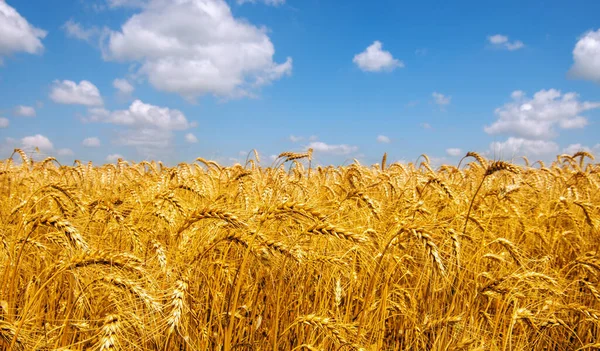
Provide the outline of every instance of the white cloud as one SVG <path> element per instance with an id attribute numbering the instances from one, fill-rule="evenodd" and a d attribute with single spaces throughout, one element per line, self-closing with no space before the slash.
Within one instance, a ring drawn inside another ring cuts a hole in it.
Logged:
<path id="1" fill-rule="evenodd" d="M 290 141 L 294 143 L 300 142 L 300 141 L 304 140 L 304 137 L 300 136 L 298 136 L 290 135 L 289 138 Z"/>
<path id="2" fill-rule="evenodd" d="M 389 143 L 391 142 L 390 138 L 384 135 L 378 135 L 376 139 L 377 142 L 380 143 Z"/>
<path id="3" fill-rule="evenodd" d="M 517 91 L 512 94 L 513 101 L 505 104 L 494 111 L 498 119 L 490 126 L 483 128 L 487 134 L 508 134 L 530 139 L 550 139 L 556 136 L 556 126 L 563 129 L 582 128 L 587 124 L 587 118 L 580 116 L 580 113 L 600 107 L 600 102 L 579 101 L 577 93 L 569 93 L 561 94 L 559 90 L 552 89 L 548 90 L 541 90 L 534 94 L 532 99 L 527 98 L 523 92 Z"/>
<path id="4" fill-rule="evenodd" d="M 64 23 L 62 27 L 67 34 L 67 36 L 81 40 L 86 41 L 90 41 L 98 35 L 100 34 L 100 30 L 96 27 L 84 28 L 81 24 L 71 19 Z"/>
<path id="5" fill-rule="evenodd" d="M 170 130 L 166 130 L 153 128 L 144 128 L 140 129 L 127 129 L 119 132 L 115 144 L 134 147 L 140 154 L 148 158 L 155 158 L 161 155 L 167 154 L 173 151 L 172 140 L 173 134 Z"/>
<path id="6" fill-rule="evenodd" d="M 237 0 L 236 2 L 239 4 L 252 3 L 256 3 L 260 1 L 261 2 L 267 5 L 274 6 L 278 6 L 284 4 L 286 0 Z"/>
<path id="7" fill-rule="evenodd" d="M 492 142 L 489 147 L 494 154 L 499 154 L 506 157 L 529 155 L 535 156 L 556 154 L 560 147 L 554 141 L 538 140 L 532 140 L 521 138 L 509 137 L 505 142 Z"/>
<path id="8" fill-rule="evenodd" d="M 8 119 L 3 117 L 0 117 L 0 129 L 7 128 L 9 125 L 10 124 Z"/>
<path id="9" fill-rule="evenodd" d="M 197 143 L 198 141 L 197 137 L 193 134 L 191 133 L 187 133 L 185 136 L 185 141 L 189 143 Z"/>
<path id="10" fill-rule="evenodd" d="M 101 146 L 101 142 L 99 138 L 95 137 L 88 137 L 83 140 L 82 144 L 84 147 L 93 148 L 99 147 Z"/>
<path id="11" fill-rule="evenodd" d="M 321 152 L 330 154 L 341 155 L 346 155 L 358 151 L 358 146 L 351 146 L 346 144 L 334 145 L 327 144 L 323 142 L 316 141 L 308 144 L 306 149 L 311 148 L 316 152 Z"/>
<path id="12" fill-rule="evenodd" d="M 110 8 L 126 7 L 127 8 L 138 8 L 146 6 L 148 4 L 149 0 L 107 0 L 107 2 Z"/>
<path id="13" fill-rule="evenodd" d="M 180 110 L 166 108 L 144 103 L 139 100 L 134 100 L 127 110 L 117 110 L 112 112 L 102 108 L 95 108 L 89 109 L 90 115 L 87 121 L 96 122 L 100 122 L 144 128 L 158 128 L 168 130 L 183 130 L 188 129 L 191 125 L 187 120 L 184 114 Z"/>
<path id="14" fill-rule="evenodd" d="M 521 41 L 517 40 L 512 42 L 510 42 L 508 37 L 500 34 L 495 34 L 497 35 L 492 35 L 487 37 L 488 41 L 496 48 L 507 49 L 505 50 L 514 51 L 522 48 L 526 45 Z"/>
<path id="15" fill-rule="evenodd" d="M 15 107 L 14 111 L 14 115 L 22 117 L 34 117 L 36 116 L 36 112 L 34 108 L 30 106 L 29 106 L 20 105 Z"/>
<path id="16" fill-rule="evenodd" d="M 586 32 L 578 41 L 573 51 L 573 57 L 574 63 L 570 70 L 571 75 L 577 78 L 585 79 L 600 83 L 600 28 L 599 30 Z"/>
<path id="17" fill-rule="evenodd" d="M 421 123 L 420 126 L 424 129 L 430 129 L 432 128 L 430 124 L 428 123 Z"/>
<path id="18" fill-rule="evenodd" d="M 562 153 L 565 153 L 571 155 L 577 152 L 581 151 L 592 152 L 592 150 L 590 148 L 579 143 L 575 143 L 577 144 L 571 144 L 565 148 L 563 148 Z"/>
<path id="19" fill-rule="evenodd" d="M 460 148 L 447 148 L 446 151 L 447 155 L 455 157 L 462 155 L 463 152 L 462 151 Z"/>
<path id="20" fill-rule="evenodd" d="M 123 159 L 123 156 L 120 154 L 111 154 L 106 157 L 106 161 L 111 162 L 116 162 L 119 158 Z"/>
<path id="21" fill-rule="evenodd" d="M 318 140 L 318 136 L 314 135 L 312 135 L 309 137 L 309 141 L 312 141 L 310 142 Z"/>
<path id="22" fill-rule="evenodd" d="M 451 100 L 451 96 L 447 96 L 441 93 L 435 92 L 433 92 L 432 95 L 433 99 L 434 97 L 434 102 L 438 105 L 442 107 L 446 105 L 450 104 Z"/>
<path id="23" fill-rule="evenodd" d="M 69 80 L 62 80 L 64 81 L 55 80 L 50 93 L 50 97 L 54 102 L 64 104 L 76 104 L 90 106 L 98 106 L 103 105 L 103 101 L 97 86 L 86 80 L 82 80 L 79 84 Z"/>
<path id="24" fill-rule="evenodd" d="M 497 45 L 506 43 L 508 41 L 508 37 L 503 35 L 497 34 L 496 35 L 488 36 L 488 41 L 493 44 Z"/>
<path id="25" fill-rule="evenodd" d="M 24 149 L 35 149 L 36 147 L 45 152 L 53 150 L 53 145 L 51 141 L 46 137 L 37 133 L 36 135 L 32 136 L 27 136 L 21 139 L 21 143 Z"/>
<path id="26" fill-rule="evenodd" d="M 135 89 L 131 83 L 125 79 L 115 79 L 113 82 L 113 87 L 117 89 L 121 95 L 125 96 L 129 96 L 134 90 Z"/>
<path id="27" fill-rule="evenodd" d="M 362 52 L 354 56 L 353 61 L 361 70 L 371 72 L 391 71 L 399 67 L 404 67 L 404 62 L 394 58 L 390 52 L 382 50 L 382 43 L 379 41 L 374 41 L 374 43 L 368 47 Z"/>
<path id="28" fill-rule="evenodd" d="M 137 73 L 147 77 L 150 84 L 158 90 L 177 93 L 189 99 L 193 99 L 204 94 L 212 94 L 224 97 L 250 96 L 257 88 L 292 73 L 292 59 L 288 58 L 284 63 L 280 64 L 273 61 L 275 50 L 266 30 L 234 17 L 228 4 L 223 0 L 153 0 L 138 13 L 128 19 L 122 26 L 120 31 L 110 31 L 102 46 L 104 59 L 125 62 L 139 62 L 140 67 Z"/>
<path id="29" fill-rule="evenodd" d="M 60 156 L 70 156 L 74 155 L 74 152 L 70 149 L 67 148 L 57 149 L 57 154 Z"/>
<path id="30" fill-rule="evenodd" d="M 40 40 L 46 36 L 47 32 L 33 26 L 12 7 L 8 5 L 5 1 L 0 1 L 0 65 L 4 56 L 19 52 L 24 52 L 32 54 L 42 53 L 44 47 Z"/>

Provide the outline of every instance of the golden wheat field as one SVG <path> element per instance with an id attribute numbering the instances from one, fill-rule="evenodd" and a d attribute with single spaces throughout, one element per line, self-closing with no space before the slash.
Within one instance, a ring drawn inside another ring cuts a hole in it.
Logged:
<path id="1" fill-rule="evenodd" d="M 99 166 L 77 162 L 72 166 L 61 165 L 53 158 L 35 162 L 19 149 L 0 164 L 0 349 L 7 350 L 581 350 L 599 348 L 600 288 L 599 207 L 600 199 L 600 167 L 587 152 L 558 156 L 555 162 L 519 165 L 486 159 L 475 153 L 468 153 L 457 166 L 446 165 L 433 170 L 426 155 L 409 164 L 394 163 L 365 166 L 357 162 L 343 167 L 311 167 L 311 153 L 282 153 L 274 165 L 262 166 L 256 153 L 243 165 L 224 167 L 202 158 L 170 168 L 156 162 L 106 164 Z"/>

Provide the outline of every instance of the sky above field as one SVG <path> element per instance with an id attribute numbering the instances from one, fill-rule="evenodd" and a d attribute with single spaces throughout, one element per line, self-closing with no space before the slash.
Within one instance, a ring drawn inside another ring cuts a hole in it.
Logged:
<path id="1" fill-rule="evenodd" d="M 322 164 L 344 164 L 356 159 L 365 164 L 379 163 L 385 151 L 390 161 L 413 161 L 424 152 L 436 163 L 455 163 L 468 151 L 484 152 L 489 158 L 511 160 L 526 154 L 530 159 L 552 160 L 557 154 L 588 150 L 600 155 L 600 1 L 447 1 L 219 0 L 0 0 L 0 158 L 9 157 L 16 146 L 31 152 L 37 147 L 41 156 L 51 155 L 67 165 L 76 159 L 98 163 L 113 162 L 120 157 L 135 161 L 159 159 L 171 165 L 201 157 L 227 164 L 244 161 L 249 151 L 256 148 L 267 166 L 279 152 L 313 149 L 315 162 Z"/>

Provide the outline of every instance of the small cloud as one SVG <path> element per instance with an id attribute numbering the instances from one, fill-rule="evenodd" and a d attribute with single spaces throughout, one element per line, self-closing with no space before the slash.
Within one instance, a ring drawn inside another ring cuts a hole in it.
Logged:
<path id="1" fill-rule="evenodd" d="M 384 135 L 378 135 L 376 139 L 377 142 L 380 143 L 386 143 L 386 144 L 391 142 L 390 138 Z"/>
<path id="2" fill-rule="evenodd" d="M 98 106 L 103 105 L 103 100 L 97 87 L 87 80 L 83 80 L 78 83 L 68 80 L 60 81 L 56 79 L 53 83 L 52 89 L 50 93 L 50 97 L 54 102 L 62 104 L 73 104 L 89 106 Z"/>
<path id="3" fill-rule="evenodd" d="M 294 143 L 300 142 L 300 141 L 304 140 L 304 137 L 298 136 L 290 135 L 289 138 L 290 141 Z"/>
<path id="4" fill-rule="evenodd" d="M 16 116 L 25 117 L 34 117 L 36 116 L 36 112 L 34 108 L 35 107 L 20 105 L 15 107 L 13 114 Z"/>
<path id="5" fill-rule="evenodd" d="M 261 2 L 267 5 L 272 6 L 279 6 L 283 4 L 285 4 L 286 0 L 236 0 L 237 4 L 241 5 L 242 4 L 248 3 L 252 3 L 254 4 L 258 2 Z"/>
<path id="6" fill-rule="evenodd" d="M 120 154 L 111 154 L 106 157 L 106 161 L 111 162 L 115 162 L 119 159 L 123 159 L 123 156 Z"/>
<path id="7" fill-rule="evenodd" d="M 354 56 L 353 62 L 363 71 L 373 72 L 392 71 L 395 69 L 404 67 L 404 62 L 394 58 L 390 52 L 382 50 L 382 44 L 380 41 L 376 41 L 362 52 Z"/>
<path id="8" fill-rule="evenodd" d="M 419 103 L 419 101 L 417 100 L 412 100 L 405 104 L 406 107 L 414 107 L 418 105 Z"/>
<path id="9" fill-rule="evenodd" d="M 533 140 L 522 138 L 509 137 L 505 142 L 492 142 L 490 145 L 490 149 L 493 154 L 499 154 L 505 157 L 533 155 L 533 156 L 544 155 L 549 155 L 557 153 L 559 149 L 558 145 L 554 141 L 538 140 Z"/>
<path id="10" fill-rule="evenodd" d="M 590 148 L 579 143 L 575 143 L 577 144 L 572 144 L 568 146 L 565 148 L 563 148 L 562 153 L 565 153 L 571 155 L 576 153 L 577 152 L 581 151 L 592 152 L 592 150 Z"/>
<path id="11" fill-rule="evenodd" d="M 314 151 L 337 155 L 347 155 L 352 153 L 358 151 L 358 147 L 345 144 L 333 145 L 327 144 L 323 142 L 316 141 L 308 144 L 307 149 L 312 148 Z"/>
<path id="12" fill-rule="evenodd" d="M 572 53 L 574 62 L 569 72 L 570 75 L 576 78 L 589 80 L 600 84 L 600 28 L 599 30 L 586 32 L 578 41 L 575 46 Z"/>
<path id="13" fill-rule="evenodd" d="M 8 119 L 3 117 L 0 117 L 0 129 L 3 129 L 8 127 L 9 125 L 10 124 Z"/>
<path id="14" fill-rule="evenodd" d="M 146 5 L 148 1 L 146 0 L 107 0 L 108 4 L 110 8 L 126 7 L 127 8 L 137 8 L 142 7 Z"/>
<path id="15" fill-rule="evenodd" d="M 82 144 L 84 147 L 93 148 L 100 147 L 101 145 L 99 138 L 95 137 L 88 137 L 83 140 Z"/>
<path id="16" fill-rule="evenodd" d="M 508 37 L 500 34 L 495 34 L 497 35 L 492 35 L 487 37 L 489 43 L 491 44 L 496 48 L 505 49 L 510 51 L 514 51 L 522 48 L 526 45 L 521 41 L 517 40 L 512 42 L 510 42 Z"/>
<path id="17" fill-rule="evenodd" d="M 57 154 L 60 156 L 70 156 L 74 155 L 74 152 L 70 149 L 67 148 L 57 149 Z"/>
<path id="18" fill-rule="evenodd" d="M 312 141 L 310 142 L 318 140 L 318 136 L 314 135 L 312 135 L 309 137 L 309 141 Z"/>
<path id="19" fill-rule="evenodd" d="M 197 137 L 193 134 L 191 133 L 187 133 L 185 136 L 185 141 L 189 143 L 197 143 L 198 141 Z"/>
<path id="20" fill-rule="evenodd" d="M 433 127 L 428 123 L 422 123 L 420 124 L 421 128 L 426 129 L 430 129 Z"/>
<path id="21" fill-rule="evenodd" d="M 183 113 L 179 110 L 166 108 L 144 103 L 140 100 L 134 100 L 127 110 L 117 110 L 112 112 L 102 108 L 95 108 L 89 109 L 89 116 L 85 121 L 92 122 L 101 122 L 119 125 L 133 126 L 140 128 L 158 128 L 164 130 L 184 130 L 192 127 Z"/>
<path id="22" fill-rule="evenodd" d="M 113 81 L 113 87 L 118 90 L 119 94 L 123 96 L 130 96 L 133 92 L 135 89 L 133 85 L 128 81 L 125 79 L 118 79 L 118 78 Z"/>
<path id="23" fill-rule="evenodd" d="M 435 92 L 433 92 L 432 95 L 433 99 L 434 97 L 434 102 L 442 108 L 445 106 L 450 104 L 451 100 L 451 96 L 447 96 L 441 93 Z"/>
<path id="24" fill-rule="evenodd" d="M 53 145 L 51 141 L 46 137 L 37 133 L 36 135 L 32 136 L 27 136 L 21 139 L 21 143 L 24 149 L 29 149 L 31 150 L 37 148 L 42 151 L 47 152 L 53 150 Z"/>
<path id="25" fill-rule="evenodd" d="M 462 150 L 459 148 L 447 148 L 446 151 L 447 155 L 455 157 L 462 155 Z"/>
<path id="26" fill-rule="evenodd" d="M 70 37 L 89 42 L 95 37 L 100 35 L 101 31 L 96 27 L 84 28 L 81 24 L 70 19 L 63 24 L 62 28 L 66 33 L 68 37 Z"/>

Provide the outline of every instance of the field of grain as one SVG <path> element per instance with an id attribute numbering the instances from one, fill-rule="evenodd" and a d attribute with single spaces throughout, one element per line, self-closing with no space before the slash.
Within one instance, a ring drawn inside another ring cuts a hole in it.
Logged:
<path id="1" fill-rule="evenodd" d="M 540 162 L 522 165 L 490 160 L 469 152 L 458 165 L 432 168 L 426 155 L 407 165 L 397 163 L 366 166 L 356 163 L 341 167 L 311 167 L 309 153 L 283 153 L 275 164 L 265 167 L 254 153 L 245 164 L 227 167 L 199 158 L 194 163 L 167 167 L 158 162 L 125 162 L 98 166 L 77 162 L 72 166 L 61 165 L 52 158 L 34 162 L 20 149 L 0 164 L 0 349 L 7 350 L 578 350 L 599 348 L 600 288 L 599 189 L 600 167 L 587 152 L 559 156 L 550 166 Z"/>

